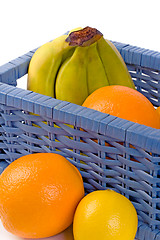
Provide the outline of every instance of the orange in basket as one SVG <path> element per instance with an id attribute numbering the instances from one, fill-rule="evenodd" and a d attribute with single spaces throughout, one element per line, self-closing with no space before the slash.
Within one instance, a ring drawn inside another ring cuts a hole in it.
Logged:
<path id="1" fill-rule="evenodd" d="M 160 118 L 151 102 L 142 94 L 136 90 L 132 89 L 128 87 L 116 85 L 112 85 L 110 86 L 103 87 L 99 89 L 98 89 L 91 94 L 87 98 L 83 104 L 84 107 L 87 107 L 105 113 L 124 119 L 151 127 L 159 129 L 160 127 Z"/>
<path id="2" fill-rule="evenodd" d="M 159 107 L 157 107 L 156 111 L 158 114 L 160 118 L 160 105 Z"/>
<path id="3" fill-rule="evenodd" d="M 18 236 L 25 238 L 44 238 L 52 236 L 61 232 L 69 226 L 70 226 L 73 220 L 75 210 L 79 202 L 84 195 L 84 190 L 82 178 L 79 171 L 64 157 L 53 153 L 37 153 L 21 157 L 9 165 L 0 176 L 0 214 L 1 220 L 6 230 Z"/>

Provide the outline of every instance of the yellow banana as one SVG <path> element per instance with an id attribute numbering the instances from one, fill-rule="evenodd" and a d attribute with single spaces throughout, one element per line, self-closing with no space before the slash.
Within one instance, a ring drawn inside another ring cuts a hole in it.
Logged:
<path id="1" fill-rule="evenodd" d="M 45 95 L 53 97 L 55 97 L 55 92 L 54 88 L 56 77 L 57 72 L 61 64 L 67 57 L 71 56 L 74 50 L 74 47 L 70 46 L 69 45 L 65 40 L 67 36 L 68 35 L 63 35 L 43 45 L 35 52 L 30 62 L 28 72 L 27 89 Z"/>
<path id="2" fill-rule="evenodd" d="M 108 79 L 106 74 L 105 71 L 104 67 L 99 56 L 97 49 L 97 42 L 94 43 L 88 47 L 87 62 L 87 80 L 88 90 L 88 94 L 90 94 L 97 89 L 105 86 L 109 85 Z"/>
<path id="3" fill-rule="evenodd" d="M 135 88 L 133 82 L 126 66 L 120 54 L 113 44 L 109 41 L 104 39 L 102 34 L 96 28 L 85 27 L 87 28 L 77 28 L 62 36 L 50 42 L 43 45 L 36 51 L 31 60 L 29 65 L 28 76 L 27 89 L 38 93 L 57 98 L 58 99 L 68 101 L 76 104 L 81 105 L 88 96 L 90 94 L 98 88 L 109 85 L 122 85 Z"/>
<path id="4" fill-rule="evenodd" d="M 87 77 L 87 73 L 86 69 L 87 63 L 87 53 L 88 47 L 77 47 L 74 52 L 72 56 L 65 61 L 62 65 L 58 73 L 55 86 L 56 98 L 62 100 L 67 101 L 81 105 L 87 97 L 88 96 Z"/>
<path id="5" fill-rule="evenodd" d="M 120 85 L 127 86 L 133 88 L 135 88 L 134 84 L 130 75 L 123 59 L 119 52 L 116 48 L 111 42 L 106 39 L 104 39 L 103 37 L 97 41 L 97 47 L 99 54 L 99 55 L 104 66 L 105 70 L 109 83 L 109 85 Z"/>

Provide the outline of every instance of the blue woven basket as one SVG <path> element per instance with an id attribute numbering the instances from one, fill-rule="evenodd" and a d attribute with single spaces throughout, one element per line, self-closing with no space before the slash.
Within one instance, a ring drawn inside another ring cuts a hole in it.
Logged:
<path id="1" fill-rule="evenodd" d="M 131 200 L 137 211 L 139 219 L 139 224 L 136 238 L 140 240 L 156 240 L 160 239 L 160 176 L 160 130 L 158 130 L 89 109 L 67 102 L 58 100 L 26 90 L 21 89 L 16 87 L 16 80 L 26 74 L 30 60 L 36 49 L 0 67 L 0 171 L 2 172 L 5 167 L 20 156 L 36 152 L 55 152 L 63 155 L 80 170 L 83 177 L 86 193 L 99 189 L 111 188 L 121 193 Z M 160 105 L 160 53 L 117 42 L 113 42 L 120 52 L 126 63 L 130 73 L 138 90 L 144 94 L 156 107 Z M 39 115 L 29 115 L 29 112 L 31 112 Z M 80 131 L 81 128 L 86 131 Z"/>

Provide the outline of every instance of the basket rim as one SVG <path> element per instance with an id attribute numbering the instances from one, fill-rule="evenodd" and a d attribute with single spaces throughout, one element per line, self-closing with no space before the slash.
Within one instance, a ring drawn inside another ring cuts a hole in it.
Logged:
<path id="1" fill-rule="evenodd" d="M 136 123 L 117 117 L 94 110 L 65 101 L 58 100 L 54 98 L 39 94 L 32 91 L 26 90 L 3 83 L 0 83 L 0 103 L 6 106 L 15 108 L 21 110 L 34 113 L 39 115 L 51 121 L 56 121 L 63 122 L 67 124 L 76 125 L 76 127 L 81 128 L 89 132 L 93 132 L 97 134 L 101 134 L 107 137 L 111 137 L 119 141 L 124 141 L 128 144 L 142 148 L 149 152 L 153 152 L 156 154 L 160 154 L 160 130 Z"/>

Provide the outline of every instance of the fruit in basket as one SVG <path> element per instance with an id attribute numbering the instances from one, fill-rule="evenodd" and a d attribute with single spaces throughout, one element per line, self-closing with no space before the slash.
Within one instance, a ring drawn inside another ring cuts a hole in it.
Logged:
<path id="1" fill-rule="evenodd" d="M 80 173 L 77 168 L 61 155 L 52 153 L 37 153 L 33 154 L 27 155 L 16 160 L 9 165 L 0 176 L 0 212 L 1 220 L 6 230 L 18 236 L 25 238 L 40 238 L 49 237 L 59 233 L 71 225 L 77 205 L 84 195 L 84 190 L 83 181 Z"/>
<path id="2" fill-rule="evenodd" d="M 120 54 L 113 44 L 109 41 L 104 39 L 103 35 L 97 29 L 89 27 L 71 31 L 68 35 L 64 35 L 57 38 L 50 42 L 43 45 L 36 51 L 31 60 L 29 66 L 28 73 L 27 88 L 32 91 L 66 101 L 81 105 L 87 97 L 89 95 L 98 88 L 109 85 L 124 85 L 134 89 L 135 87 L 127 68 Z"/>
<path id="3" fill-rule="evenodd" d="M 95 91 L 84 101 L 83 106 L 86 107 L 105 113 L 124 119 L 151 127 L 159 129 L 160 127 L 160 119 L 154 107 L 150 101 L 141 93 L 134 89 L 129 88 L 125 86 L 111 85 L 113 86 L 108 86 L 100 88 Z"/>
<path id="4" fill-rule="evenodd" d="M 75 240 L 90 240 L 88 239 L 97 240 L 97 239 L 104 240 L 134 240 L 136 233 L 138 224 L 138 220 L 137 213 L 133 205 L 130 200 L 129 200 L 124 196 L 112 190 L 99 190 L 88 194 L 79 203 L 75 213 L 73 224 L 73 232 Z"/>
<path id="5" fill-rule="evenodd" d="M 156 108 L 156 111 L 158 114 L 160 118 L 160 106 Z"/>

